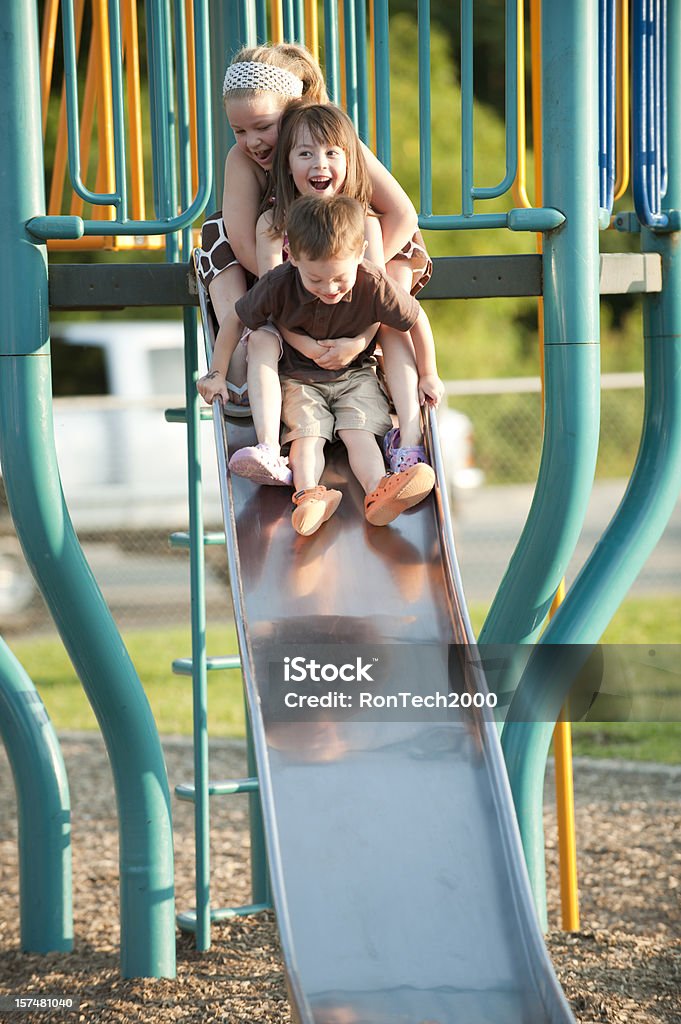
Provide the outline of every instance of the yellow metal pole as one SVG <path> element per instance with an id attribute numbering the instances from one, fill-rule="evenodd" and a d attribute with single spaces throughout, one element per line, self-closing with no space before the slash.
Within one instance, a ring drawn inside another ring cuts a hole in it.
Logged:
<path id="1" fill-rule="evenodd" d="M 614 189 L 614 200 L 619 199 L 627 190 L 630 174 L 630 92 L 629 69 L 629 0 L 619 0 L 618 6 L 617 31 L 616 107 L 616 179 Z"/>
<path id="2" fill-rule="evenodd" d="M 344 0 L 338 0 L 337 6 L 338 8 L 338 30 L 339 44 L 340 70 L 341 102 L 342 107 L 346 110 L 347 104 L 346 62 L 344 11 Z"/>
<path id="3" fill-rule="evenodd" d="M 80 126 L 79 147 L 81 167 L 86 175 L 89 167 L 91 143 L 94 118 L 96 95 L 96 75 L 98 59 L 94 46 L 91 46 L 88 55 L 86 78 L 80 115 Z M 70 206 L 70 214 L 74 216 L 82 215 L 84 203 L 81 197 L 73 191 Z"/>
<path id="4" fill-rule="evenodd" d="M 271 42 L 276 44 L 284 42 L 283 17 L 283 4 L 282 0 L 272 0 L 271 7 Z"/>
<path id="5" fill-rule="evenodd" d="M 61 215 L 68 155 L 65 87 L 63 83 L 59 108 L 57 136 L 54 157 L 48 209 L 48 215 Z M 74 13 L 76 44 L 76 53 L 79 50 L 83 18 L 84 0 L 76 0 Z M 48 248 L 53 248 L 52 244 L 48 242 Z"/>
<path id="6" fill-rule="evenodd" d="M 371 148 L 375 151 L 377 130 L 376 125 L 377 112 L 376 107 L 375 76 L 375 16 L 374 3 L 369 3 L 369 43 L 368 66 L 368 78 L 369 92 L 370 114 L 369 118 L 370 136 L 369 143 Z"/>
<path id="7" fill-rule="evenodd" d="M 304 12 L 305 30 L 305 38 L 307 47 L 313 54 L 316 60 L 319 62 L 319 38 L 318 9 L 316 0 L 306 0 Z"/>
<path id="8" fill-rule="evenodd" d="M 571 725 L 564 709 L 554 731 L 554 749 L 561 906 L 562 928 L 568 931 L 579 930 L 579 910 L 574 803 Z M 542 177 L 541 84 L 541 0 L 530 0 L 532 69 L 533 127 L 535 162 L 535 193 L 537 205 L 541 206 L 543 200 Z M 538 328 L 542 377 L 542 406 L 544 394 L 543 365 L 544 345 L 544 319 L 543 300 L 541 295 L 538 301 Z M 562 580 L 550 609 L 550 617 L 554 614 L 562 602 L 565 594 L 565 581 Z M 537 237 L 537 251 L 542 252 L 542 237 L 540 233 Z M 522 35 L 519 22 L 518 38 Z"/>
<path id="9" fill-rule="evenodd" d="M 526 192 L 527 176 L 526 143 L 525 64 L 524 21 L 524 0 L 517 0 L 517 50 L 516 55 L 517 77 L 517 168 L 515 177 L 512 187 L 512 195 L 517 206 L 528 208 L 532 205 Z"/>
<path id="10" fill-rule="evenodd" d="M 190 129 L 190 140 L 192 175 L 192 195 L 198 187 L 198 152 L 197 129 L 196 69 L 194 21 L 194 5 L 193 0 L 185 0 L 185 16 L 187 43 L 187 55 Z"/>
<path id="11" fill-rule="evenodd" d="M 106 0 L 96 0 L 93 4 L 93 37 L 91 45 L 98 59 L 99 80 L 97 90 L 98 165 L 96 181 L 96 191 L 113 192 L 115 187 L 113 122 L 113 108 L 109 35 L 108 9 Z M 92 213 L 93 219 L 115 219 L 115 211 L 113 207 L 96 206 Z M 111 239 L 111 246 L 115 246 L 115 240 Z"/>
<path id="12" fill-rule="evenodd" d="M 50 94 L 52 81 L 59 0 L 47 0 L 44 11 L 41 39 L 40 64 L 41 84 L 42 130 L 44 138 L 46 129 Z"/>
<path id="13" fill-rule="evenodd" d="M 142 220 L 146 219 L 146 213 L 142 132 L 141 97 L 137 8 L 135 0 L 124 0 L 121 8 L 123 48 L 125 63 L 126 85 L 128 109 L 131 185 L 131 206 L 133 219 Z"/>

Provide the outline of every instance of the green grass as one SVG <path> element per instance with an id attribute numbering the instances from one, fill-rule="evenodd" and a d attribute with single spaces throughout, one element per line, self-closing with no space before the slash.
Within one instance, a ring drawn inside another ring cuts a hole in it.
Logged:
<path id="1" fill-rule="evenodd" d="M 192 728 L 192 686 L 190 677 L 174 675 L 171 670 L 171 662 L 176 658 L 189 656 L 192 650 L 189 628 L 168 629 L 131 631 L 124 633 L 123 639 L 142 682 L 159 730 L 163 734 L 190 735 Z M 96 720 L 64 648 L 58 639 L 46 637 L 11 644 L 12 649 L 37 687 L 56 730 L 97 730 Z M 244 735 L 244 714 L 240 671 L 232 670 L 208 673 L 208 700 L 210 712 L 210 734 L 218 736 L 239 737 Z M 208 634 L 208 653 L 218 655 L 237 653 L 235 629 L 231 626 L 210 627 Z"/>
<path id="2" fill-rule="evenodd" d="M 579 722 L 573 724 L 573 750 L 575 755 L 605 758 L 616 758 L 674 764 L 681 763 L 681 722 L 625 722 L 619 723 Z M 632 645 L 681 644 L 681 595 L 658 598 L 629 598 L 623 603 L 602 637 L 602 643 Z M 475 604 L 469 610 L 476 635 L 484 621 L 488 606 Z"/>
<path id="3" fill-rule="evenodd" d="M 131 631 L 123 635 L 126 645 L 142 681 L 160 732 L 164 734 L 190 735 L 192 726 L 191 678 L 171 674 L 171 660 L 190 654 L 190 634 L 186 627 L 153 631 Z M 38 688 L 56 730 L 92 730 L 97 728 L 96 721 L 64 649 L 57 639 L 46 637 L 13 643 L 11 647 Z M 576 723 L 573 729 L 575 754 L 674 763 L 681 763 L 681 723 L 628 723 Z M 681 644 L 681 597 L 665 598 L 631 598 L 623 604 L 603 637 L 604 642 L 615 644 Z M 238 671 L 208 673 L 209 732 L 212 736 L 239 737 L 244 736 L 244 719 L 240 675 Z M 208 651 L 213 654 L 233 654 L 237 648 L 233 626 L 212 626 L 208 630 Z M 469 609 L 476 633 L 484 620 L 487 608 L 476 603 Z"/>

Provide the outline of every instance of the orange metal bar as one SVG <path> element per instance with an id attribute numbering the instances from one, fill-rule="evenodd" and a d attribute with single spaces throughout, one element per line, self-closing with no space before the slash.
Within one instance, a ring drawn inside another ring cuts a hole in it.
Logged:
<path id="1" fill-rule="evenodd" d="M 280 43 L 284 42 L 283 13 L 283 5 L 282 0 L 272 0 L 271 7 L 271 42 L 275 43 Z"/>
<path id="2" fill-rule="evenodd" d="M 44 11 L 41 40 L 40 63 L 41 87 L 42 125 L 43 136 L 45 136 L 53 71 L 59 0 L 47 0 Z"/>
<path id="3" fill-rule="evenodd" d="M 131 202 L 132 218 L 140 220 L 146 219 L 146 213 L 142 127 L 138 26 L 137 19 L 137 8 L 135 0 L 123 0 L 121 7 L 123 48 L 125 67 L 128 114 L 129 150 L 129 159 L 131 182 Z"/>
<path id="4" fill-rule="evenodd" d="M 630 174 L 630 87 L 629 64 L 629 0 L 619 0 L 617 24 L 616 110 L 616 179 L 614 189 L 614 200 L 619 199 L 628 189 Z"/>

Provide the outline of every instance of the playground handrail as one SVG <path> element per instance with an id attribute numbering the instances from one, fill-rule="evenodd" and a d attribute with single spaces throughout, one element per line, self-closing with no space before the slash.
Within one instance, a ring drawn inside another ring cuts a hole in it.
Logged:
<path id="1" fill-rule="evenodd" d="M 148 4 L 148 20 L 151 120 L 152 124 L 156 219 L 130 219 L 128 211 L 123 111 L 121 23 L 118 0 L 110 0 L 108 5 L 114 134 L 113 145 L 115 175 L 113 191 L 97 192 L 85 186 L 81 178 L 81 160 L 78 142 L 81 133 L 78 106 L 76 26 L 73 0 L 62 0 L 62 10 L 69 165 L 72 187 L 79 197 L 95 206 L 114 206 L 116 218 L 105 221 L 77 216 L 44 216 L 31 220 L 29 231 L 38 239 L 79 238 L 85 235 L 101 236 L 171 234 L 190 226 L 206 207 L 212 187 L 210 64 L 208 52 L 208 29 L 207 0 L 193 0 L 193 31 L 186 37 L 195 47 L 191 62 L 195 72 L 196 120 L 198 178 L 195 195 L 182 212 L 177 213 L 177 183 L 175 140 L 168 125 L 167 111 L 172 109 L 172 54 L 170 44 L 170 28 L 165 17 L 165 5 L 156 0 Z M 184 88 L 189 60 L 185 47 L 177 62 L 177 75 Z M 181 129 L 180 150 L 189 150 L 191 133 L 187 132 L 188 114 L 185 110 Z M 182 6 L 176 4 L 176 32 L 186 21 Z M 187 165 L 181 153 L 181 164 Z"/>

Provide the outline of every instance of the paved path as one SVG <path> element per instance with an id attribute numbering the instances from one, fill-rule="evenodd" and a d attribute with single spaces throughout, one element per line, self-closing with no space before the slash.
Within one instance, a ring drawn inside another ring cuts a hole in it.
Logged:
<path id="1" fill-rule="evenodd" d="M 501 579 L 525 523 L 533 495 L 533 485 L 512 485 L 508 486 L 485 486 L 467 496 L 460 506 L 455 517 L 455 534 L 464 587 L 469 602 L 491 600 Z M 681 499 L 677 505 L 665 532 L 632 588 L 631 594 L 642 595 L 677 593 L 681 590 Z M 596 543 L 617 507 L 626 487 L 626 480 L 601 481 L 595 485 L 581 536 L 567 574 L 568 583 L 573 580 Z"/>

